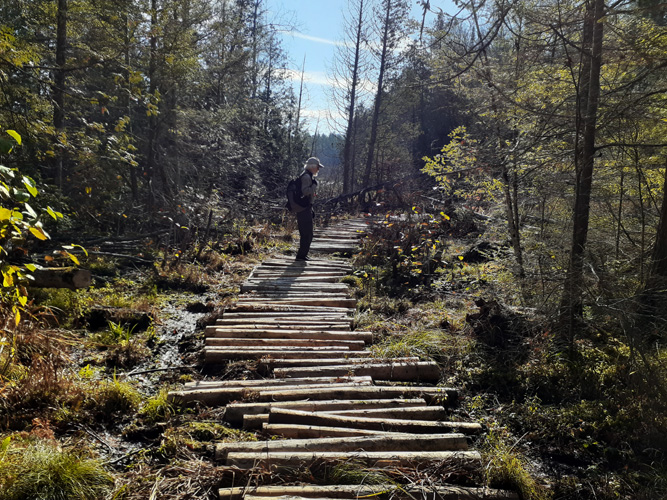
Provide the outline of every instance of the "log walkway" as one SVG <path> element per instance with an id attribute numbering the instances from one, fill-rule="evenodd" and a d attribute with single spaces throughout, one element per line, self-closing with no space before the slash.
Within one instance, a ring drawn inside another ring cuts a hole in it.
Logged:
<path id="1" fill-rule="evenodd" d="M 439 386 L 440 370 L 434 362 L 410 358 L 377 359 L 367 350 L 373 341 L 373 333 L 354 330 L 352 316 L 357 305 L 340 279 L 352 271 L 346 261 L 320 257 L 303 263 L 286 256 L 269 259 L 254 269 L 242 286 L 238 301 L 215 325 L 206 327 L 205 364 L 215 365 L 237 360 L 254 360 L 259 380 L 207 380 L 186 384 L 182 390 L 170 393 L 170 398 L 183 404 L 201 404 L 225 407 L 224 420 L 233 426 L 261 433 L 267 441 L 218 443 L 214 457 L 226 466 L 250 472 L 257 470 L 269 471 L 279 481 L 282 473 L 320 463 L 350 462 L 375 469 L 418 468 L 448 464 L 463 467 L 480 464 L 480 453 L 469 449 L 469 437 L 483 431 L 479 423 L 448 420 L 447 407 L 457 400 L 457 389 Z M 292 485 L 246 486 L 219 489 L 221 500 L 354 499 L 364 497 L 419 499 L 517 499 L 514 492 L 475 487 L 445 486 L 400 487 L 391 484 L 369 485 Z M 312 252 L 350 254 L 367 223 L 359 218 L 316 233 Z"/>

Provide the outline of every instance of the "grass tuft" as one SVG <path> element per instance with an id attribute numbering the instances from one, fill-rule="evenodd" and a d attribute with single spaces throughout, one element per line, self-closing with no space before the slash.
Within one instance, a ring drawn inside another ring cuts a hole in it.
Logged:
<path id="1" fill-rule="evenodd" d="M 528 470 L 528 463 L 527 459 L 507 443 L 505 434 L 495 429 L 490 429 L 484 449 L 484 455 L 487 461 L 486 474 L 486 480 L 489 487 L 513 490 L 518 491 L 522 500 L 549 500 L 552 496 L 550 492 L 536 482 Z"/>
<path id="2" fill-rule="evenodd" d="M 29 500 L 38 499 L 61 500 L 88 500 L 94 498 L 103 498 L 113 486 L 113 479 L 98 461 L 69 450 L 63 451 L 52 445 L 41 442 L 31 444 L 26 447 L 12 446 L 6 437 L 0 450 L 0 488 L 3 492 L 2 498 L 6 500 Z"/>

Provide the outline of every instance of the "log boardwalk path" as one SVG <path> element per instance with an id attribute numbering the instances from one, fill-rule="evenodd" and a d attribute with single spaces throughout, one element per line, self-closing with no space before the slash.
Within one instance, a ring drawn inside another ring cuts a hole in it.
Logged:
<path id="1" fill-rule="evenodd" d="M 371 355 L 372 333 L 352 329 L 356 302 L 341 279 L 352 271 L 350 265 L 342 259 L 318 258 L 304 262 L 285 256 L 263 261 L 242 285 L 238 301 L 216 324 L 206 328 L 205 364 L 215 365 L 237 360 L 255 360 L 258 378 L 253 380 L 206 380 L 187 384 L 182 390 L 170 393 L 171 398 L 184 404 L 193 403 L 225 407 L 224 420 L 232 426 L 260 432 L 265 441 L 220 443 L 215 448 L 216 459 L 225 465 L 246 471 L 268 470 L 280 481 L 281 473 L 319 463 L 350 462 L 375 469 L 439 467 L 448 464 L 461 468 L 482 461 L 479 452 L 469 449 L 469 436 L 482 432 L 481 424 L 449 420 L 446 407 L 457 399 L 457 389 L 439 386 L 440 370 L 434 362 L 410 358 L 377 359 Z M 373 497 L 423 499 L 518 498 L 513 492 L 475 487 L 446 486 L 428 487 L 381 485 L 289 485 L 280 483 L 267 486 L 243 486 L 219 489 L 219 497 L 224 500 L 312 499 Z M 362 220 L 352 220 L 317 233 L 312 249 L 318 253 L 351 253 L 367 223 Z"/>

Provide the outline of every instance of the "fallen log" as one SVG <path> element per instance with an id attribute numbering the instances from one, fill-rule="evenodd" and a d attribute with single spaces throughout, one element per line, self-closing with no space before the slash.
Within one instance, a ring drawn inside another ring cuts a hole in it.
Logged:
<path id="1" fill-rule="evenodd" d="M 29 286 L 39 288 L 67 288 L 72 290 L 90 287 L 92 279 L 92 275 L 89 270 L 70 267 L 64 268 L 45 268 L 37 269 L 29 273 L 34 278 L 29 281 Z"/>
<path id="2" fill-rule="evenodd" d="M 357 500 L 363 498 L 370 498 L 378 500 L 515 500 L 519 498 L 516 492 L 495 489 L 452 486 L 425 487 L 390 484 L 373 485 L 369 484 L 358 485 L 288 485 L 248 487 L 222 488 L 218 490 L 220 500 L 285 500 L 296 498 Z"/>
<path id="3" fill-rule="evenodd" d="M 318 451 L 327 451 L 344 452 L 361 450 L 368 451 L 412 451 L 416 450 L 427 451 L 464 451 L 468 449 L 467 438 L 462 434 L 439 434 L 426 436 L 417 434 L 398 434 L 394 435 L 379 435 L 314 439 L 275 440 L 244 442 L 218 443 L 215 448 L 215 460 L 225 460 L 229 452 L 262 453 L 301 451 L 313 452 Z"/>
<path id="4" fill-rule="evenodd" d="M 341 427 L 378 431 L 412 433 L 420 434 L 427 433 L 461 432 L 467 434 L 473 434 L 481 432 L 481 427 L 480 423 L 466 422 L 437 421 L 377 418 L 350 416 L 342 416 L 288 409 L 274 408 L 269 414 L 269 424 L 294 424 L 314 426 Z"/>
<path id="5" fill-rule="evenodd" d="M 378 380 L 436 382 L 440 379 L 441 371 L 438 365 L 433 362 L 401 363 L 390 363 L 383 363 L 353 364 L 345 365 L 330 366 L 275 368 L 274 376 L 287 378 L 294 377 L 327 376 L 336 376 L 349 374 L 364 375 L 369 375 Z"/>
<path id="6" fill-rule="evenodd" d="M 358 409 L 367 408 L 394 408 L 404 406 L 426 406 L 426 400 L 419 398 L 411 399 L 382 399 L 360 400 L 337 400 L 303 401 L 260 402 L 242 403 L 233 403 L 226 406 L 224 417 L 225 421 L 235 424 L 242 422 L 244 415 L 252 415 L 269 413 L 274 408 L 294 409 L 308 411 L 346 410 L 352 408 Z"/>
<path id="7" fill-rule="evenodd" d="M 414 451 L 392 452 L 338 452 L 333 451 L 329 452 L 321 452 L 255 453 L 233 452 L 227 453 L 226 466 L 234 466 L 245 469 L 257 467 L 269 468 L 273 471 L 282 471 L 288 468 L 312 463 L 317 460 L 348 461 L 362 462 L 371 467 L 401 467 L 410 466 L 427 462 L 438 462 L 455 460 L 466 461 L 482 461 L 479 453 L 475 451 L 442 451 L 436 452 Z"/>

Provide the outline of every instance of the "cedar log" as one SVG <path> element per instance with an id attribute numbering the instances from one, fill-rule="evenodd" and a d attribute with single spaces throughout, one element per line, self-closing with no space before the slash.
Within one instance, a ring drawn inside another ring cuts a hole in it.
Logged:
<path id="1" fill-rule="evenodd" d="M 29 274 L 35 279 L 29 281 L 29 287 L 50 288 L 67 288 L 72 290 L 90 287 L 92 276 L 89 270 L 70 267 L 65 268 L 47 268 L 37 269 Z"/>
<path id="2" fill-rule="evenodd" d="M 277 408 L 273 408 L 269 414 L 269 423 L 310 425 L 335 427 L 358 428 L 369 430 L 423 434 L 427 433 L 462 432 L 468 434 L 473 434 L 481 432 L 481 424 L 469 422 L 437 421 L 402 419 L 396 419 L 344 416 Z"/>
<path id="3" fill-rule="evenodd" d="M 417 434 L 399 434 L 395 435 L 382 435 L 313 439 L 275 440 L 244 442 L 218 443 L 215 449 L 215 460 L 225 460 L 228 453 L 235 452 L 256 453 L 302 451 L 312 452 L 317 451 L 329 451 L 342 452 L 362 450 L 367 451 L 464 451 L 468 449 L 467 438 L 462 434 L 439 434 L 426 436 Z"/>
<path id="4" fill-rule="evenodd" d="M 363 451 L 347 452 L 333 452 L 319 452 L 255 453 L 231 452 L 227 455 L 226 465 L 247 469 L 258 467 L 269 468 L 273 471 L 281 471 L 298 466 L 311 463 L 317 460 L 353 461 L 357 462 L 361 461 L 372 467 L 403 467 L 428 462 L 440 462 L 448 460 L 481 461 L 480 452 L 472 451 L 447 451 L 433 452 L 415 451 L 393 452 L 367 452 Z"/>

